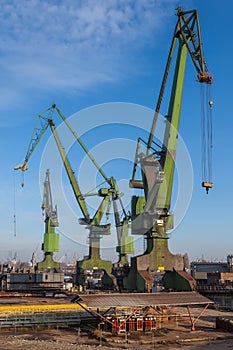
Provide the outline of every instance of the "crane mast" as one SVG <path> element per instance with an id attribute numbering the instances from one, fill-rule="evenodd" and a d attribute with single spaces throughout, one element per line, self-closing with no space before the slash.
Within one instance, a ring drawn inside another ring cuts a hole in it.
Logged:
<path id="1" fill-rule="evenodd" d="M 132 234 L 145 235 L 147 246 L 145 253 L 140 256 L 131 258 L 131 271 L 125 282 L 126 287 L 133 290 L 144 291 L 148 286 L 153 284 L 152 277 L 154 271 L 162 271 L 183 270 L 188 268 L 187 261 L 187 256 L 175 255 L 171 254 L 168 248 L 168 231 L 173 228 L 173 215 L 170 211 L 178 135 L 187 56 L 190 56 L 197 74 L 197 81 L 202 84 L 208 85 L 212 84 L 212 77 L 209 73 L 203 55 L 202 43 L 198 13 L 196 10 L 184 12 L 180 6 L 177 10 L 177 15 L 178 19 L 175 28 L 156 107 L 151 129 L 146 146 L 146 153 L 141 152 L 141 145 L 142 141 L 139 137 L 135 158 L 132 177 L 130 183 L 130 187 L 142 189 L 144 192 L 144 196 L 133 196 L 132 201 Z M 170 98 L 166 116 L 165 117 L 165 128 L 162 145 L 158 145 L 154 140 L 154 135 L 159 115 L 168 78 L 175 53 L 176 53 L 176 60 L 173 75 L 173 80 L 170 92 Z M 202 186 L 206 188 L 207 192 L 213 185 L 211 181 L 203 181 Z M 138 165 L 140 165 L 141 173 L 141 179 L 135 179 Z"/>
<path id="2" fill-rule="evenodd" d="M 44 239 L 42 245 L 42 249 L 44 252 L 44 260 L 37 263 L 37 269 L 40 271 L 54 269 L 52 270 L 59 271 L 60 269 L 60 263 L 54 261 L 53 257 L 53 253 L 59 251 L 59 234 L 55 233 L 55 228 L 59 226 L 58 219 L 57 211 L 57 207 L 53 208 L 50 180 L 50 172 L 47 168 L 44 184 L 44 187 L 42 208 L 45 219 L 44 220 L 45 224 L 45 228 Z"/>

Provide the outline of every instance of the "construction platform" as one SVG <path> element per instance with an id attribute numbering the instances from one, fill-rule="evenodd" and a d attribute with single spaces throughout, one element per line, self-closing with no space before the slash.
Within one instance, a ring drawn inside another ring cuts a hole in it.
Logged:
<path id="1" fill-rule="evenodd" d="M 195 325 L 198 320 L 204 313 L 210 304 L 215 304 L 210 300 L 196 292 L 163 292 L 161 293 L 152 293 L 148 294 L 142 293 L 118 293 L 83 295 L 78 295 L 71 300 L 76 303 L 86 311 L 93 315 L 93 317 L 103 323 L 105 328 L 119 334 L 130 330 L 142 331 L 140 330 L 150 331 L 156 328 L 156 322 L 160 322 L 165 318 L 170 318 L 177 316 L 173 308 L 183 306 L 188 310 L 186 316 L 189 318 L 191 326 L 191 330 L 195 330 Z M 191 314 L 192 306 L 204 306 L 197 317 L 195 317 Z"/>

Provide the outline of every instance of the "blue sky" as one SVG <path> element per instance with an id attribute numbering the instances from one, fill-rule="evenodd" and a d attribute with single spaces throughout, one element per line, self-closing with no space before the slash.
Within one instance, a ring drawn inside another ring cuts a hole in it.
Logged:
<path id="1" fill-rule="evenodd" d="M 188 253 L 190 260 L 203 257 L 209 259 L 226 260 L 226 255 L 232 253 L 232 237 L 228 217 L 232 207 L 232 188 L 231 183 L 232 171 L 230 149 L 232 122 L 231 114 L 232 38 L 231 16 L 233 4 L 226 0 L 220 2 L 211 0 L 178 2 L 172 0 L 160 1 L 138 0 L 84 1 L 6 0 L 1 3 L 0 24 L 1 33 L 0 44 L 0 66 L 1 72 L 0 103 L 1 117 L 0 122 L 2 146 L 1 145 L 2 170 L 0 174 L 1 207 L 2 217 L 0 227 L 1 244 L 0 260 L 4 260 L 15 251 L 21 260 L 30 259 L 32 253 L 41 242 L 44 228 L 40 207 L 41 203 L 41 195 L 40 191 L 43 175 L 41 168 L 41 159 L 51 131 L 48 131 L 30 159 L 29 169 L 24 177 L 25 187 L 21 188 L 22 173 L 13 171 L 13 167 L 22 161 L 26 153 L 37 115 L 55 102 L 67 117 L 93 106 L 113 102 L 122 102 L 140 105 L 154 110 L 176 20 L 175 8 L 182 4 L 185 10 L 198 9 L 200 18 L 205 58 L 209 69 L 214 77 L 214 84 L 212 88 L 214 128 L 213 173 L 214 187 L 207 197 L 201 185 L 200 102 L 199 87 L 197 83 L 195 70 L 190 59 L 188 59 L 184 90 L 180 132 L 191 158 L 194 177 L 192 198 L 184 219 L 172 233 L 170 248 L 174 253 Z M 73 220 L 66 222 L 66 209 L 59 204 L 59 192 L 54 190 L 54 202 L 58 204 L 61 238 L 59 257 L 66 254 L 71 258 L 76 253 L 81 259 L 86 250 L 87 232 L 76 226 L 75 215 L 79 218 L 80 212 L 70 196 L 70 205 L 75 214 Z M 92 113 L 80 113 L 80 122 L 77 132 L 84 133 L 84 140 L 90 149 L 102 141 L 98 132 L 94 134 L 95 144 L 90 133 L 95 117 Z M 68 238 L 72 230 L 82 235 L 82 246 L 73 240 Z M 122 125 L 114 137 L 126 139 L 127 133 Z M 78 161 L 75 152 L 71 153 L 71 162 L 78 172 Z M 102 253 L 104 257 L 114 259 L 112 251 L 105 249 Z M 110 167 L 110 171 L 116 172 L 117 179 L 122 180 L 118 167 Z M 122 183 L 125 192 L 128 173 L 126 169 Z M 15 212 L 16 218 L 16 236 L 14 231 L 13 216 Z M 140 136 L 135 129 L 130 138 Z M 65 190 L 69 191 L 69 184 L 64 182 Z M 53 186 L 53 174 L 51 169 L 51 185 Z"/>

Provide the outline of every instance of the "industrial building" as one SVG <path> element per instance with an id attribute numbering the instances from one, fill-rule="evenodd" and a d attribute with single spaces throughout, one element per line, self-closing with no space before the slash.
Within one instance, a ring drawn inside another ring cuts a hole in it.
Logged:
<path id="1" fill-rule="evenodd" d="M 209 284 L 219 284 L 221 280 L 227 280 L 231 279 L 231 274 L 233 271 L 233 255 L 228 255 L 227 257 L 227 261 L 225 262 L 217 262 L 197 261 L 191 262 L 190 266 L 191 276 L 196 280 L 198 285 Z M 215 279 L 214 277 L 215 274 Z"/>

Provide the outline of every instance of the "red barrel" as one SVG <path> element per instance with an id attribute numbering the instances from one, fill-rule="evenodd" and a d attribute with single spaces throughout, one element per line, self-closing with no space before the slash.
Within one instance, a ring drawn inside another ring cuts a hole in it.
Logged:
<path id="1" fill-rule="evenodd" d="M 126 331 L 126 323 L 124 318 L 119 318 L 118 320 L 118 324 L 119 328 L 118 329 L 118 333 L 125 333 Z"/>
<path id="2" fill-rule="evenodd" d="M 127 329 L 130 333 L 131 332 L 136 330 L 136 322 L 135 318 L 130 318 L 127 322 Z"/>
<path id="3" fill-rule="evenodd" d="M 152 317 L 151 323 L 152 321 L 151 330 L 156 330 L 156 317 Z"/>
<path id="4" fill-rule="evenodd" d="M 113 333 L 117 333 L 117 318 L 112 318 L 111 323 L 112 321 L 112 331 Z"/>
<path id="5" fill-rule="evenodd" d="M 136 330 L 139 331 L 143 331 L 143 318 L 141 317 L 137 317 L 136 322 Z"/>
<path id="6" fill-rule="evenodd" d="M 145 317 L 144 320 L 144 331 L 146 332 L 150 332 L 152 327 L 152 321 L 151 317 Z"/>

